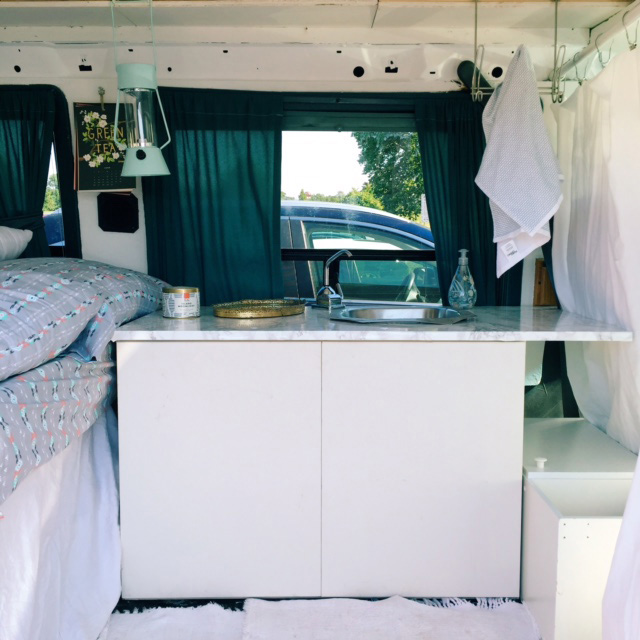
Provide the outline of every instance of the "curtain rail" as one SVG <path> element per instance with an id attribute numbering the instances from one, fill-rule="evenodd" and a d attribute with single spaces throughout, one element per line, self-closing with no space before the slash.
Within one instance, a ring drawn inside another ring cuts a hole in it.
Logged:
<path id="1" fill-rule="evenodd" d="M 560 70 L 560 76 L 566 76 L 567 73 L 575 69 L 578 64 L 587 59 L 597 54 L 599 49 L 601 50 L 615 38 L 620 35 L 625 33 L 625 24 L 622 23 L 624 18 L 627 30 L 636 22 L 640 19 L 640 0 L 636 0 L 606 22 L 591 31 L 590 44 L 562 66 Z M 608 22 L 613 23 L 607 27 Z"/>

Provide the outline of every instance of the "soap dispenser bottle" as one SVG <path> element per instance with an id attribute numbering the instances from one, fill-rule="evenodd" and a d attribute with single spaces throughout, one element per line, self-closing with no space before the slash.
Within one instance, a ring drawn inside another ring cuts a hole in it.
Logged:
<path id="1" fill-rule="evenodd" d="M 468 265 L 467 249 L 462 249 L 459 251 L 460 255 L 458 262 L 458 266 L 448 292 L 449 303 L 452 308 L 459 310 L 469 309 L 474 306 L 477 298 L 477 292 Z"/>

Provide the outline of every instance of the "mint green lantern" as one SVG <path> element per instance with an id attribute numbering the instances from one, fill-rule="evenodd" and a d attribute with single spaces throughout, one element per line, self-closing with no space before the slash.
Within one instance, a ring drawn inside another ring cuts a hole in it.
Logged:
<path id="1" fill-rule="evenodd" d="M 150 10 L 150 15 L 154 64 L 135 63 L 117 64 L 117 47 L 115 41 L 115 19 L 113 8 L 118 0 L 112 0 L 112 17 L 114 30 L 114 45 L 118 83 L 118 93 L 115 114 L 114 141 L 118 147 L 118 128 L 120 109 L 122 108 L 126 125 L 125 139 L 126 143 L 125 158 L 122 173 L 122 177 L 151 176 L 161 176 L 170 174 L 161 150 L 169 144 L 171 139 L 158 89 L 155 59 L 156 59 L 151 0 L 143 0 Z M 157 147 L 157 139 L 154 102 L 156 98 L 162 116 L 167 139 L 161 147 Z M 137 0 L 127 0 L 132 4 Z"/>
<path id="2" fill-rule="evenodd" d="M 124 113 L 126 126 L 126 151 L 122 173 L 122 177 L 170 175 L 161 151 L 171 140 L 157 86 L 156 71 L 155 65 L 131 63 L 117 65 L 116 69 L 118 77 L 118 96 L 116 104 L 115 119 L 117 125 L 119 121 L 119 113 L 121 104 Z M 154 95 L 157 100 L 162 115 L 167 136 L 166 142 L 159 148 L 156 143 L 156 127 L 154 111 Z"/>

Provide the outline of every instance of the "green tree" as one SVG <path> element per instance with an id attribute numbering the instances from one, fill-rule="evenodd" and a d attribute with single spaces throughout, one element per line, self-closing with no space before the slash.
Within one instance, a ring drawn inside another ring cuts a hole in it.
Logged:
<path id="1" fill-rule="evenodd" d="M 370 183 L 365 183 L 362 189 L 353 188 L 350 192 L 346 194 L 341 191 L 333 195 L 327 195 L 318 193 L 313 194 L 302 189 L 297 199 L 321 202 L 345 203 L 368 207 L 380 210 L 384 209 L 382 202 L 373 194 Z"/>
<path id="2" fill-rule="evenodd" d="M 61 207 L 60 195 L 57 174 L 52 174 L 49 178 L 47 184 L 43 206 L 43 211 L 48 212 L 55 211 Z"/>
<path id="3" fill-rule="evenodd" d="M 424 191 L 421 162 L 417 133 L 393 132 L 357 132 L 352 134 L 360 147 L 359 161 L 368 177 L 372 195 L 383 204 L 383 210 L 414 220 L 419 219 L 421 208 L 421 195 Z"/>
<path id="4" fill-rule="evenodd" d="M 317 193 L 315 194 L 305 193 L 305 199 L 312 201 L 327 202 L 334 202 L 338 203 L 346 201 L 343 199 L 347 196 L 343 192 L 339 191 L 336 195 L 328 195 Z"/>
<path id="5" fill-rule="evenodd" d="M 371 208 L 380 210 L 384 210 L 384 205 L 373 193 L 371 183 L 366 183 L 361 190 L 353 189 L 344 198 L 342 202 Z"/>

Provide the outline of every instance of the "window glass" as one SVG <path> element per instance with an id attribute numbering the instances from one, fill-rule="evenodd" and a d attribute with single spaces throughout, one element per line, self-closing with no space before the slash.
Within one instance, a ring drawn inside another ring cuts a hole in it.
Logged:
<path id="1" fill-rule="evenodd" d="M 440 302 L 436 263 L 432 261 L 405 260 L 399 255 L 397 260 L 342 260 L 340 264 L 339 279 L 345 298 L 363 300 L 415 302 Z M 396 232 L 355 224 L 341 224 L 319 221 L 302 221 L 307 248 L 320 249 L 354 249 L 387 250 L 397 252 L 404 250 L 427 250 L 431 248 L 429 244 L 410 239 Z M 323 265 L 317 261 L 311 264 L 311 276 L 315 291 L 322 285 Z"/>
<path id="2" fill-rule="evenodd" d="M 56 247 L 65 247 L 64 234 L 57 167 L 54 147 L 52 144 L 47 186 L 43 206 L 43 213 L 45 226 L 45 230 L 49 246 Z"/>
<path id="3" fill-rule="evenodd" d="M 339 281 L 346 299 L 415 302 L 438 302 L 440 298 L 435 261 L 421 261 L 402 257 L 402 251 L 432 251 L 433 246 L 423 194 L 422 171 L 416 132 L 404 131 L 371 132 L 285 131 L 283 135 L 282 190 L 282 215 L 290 221 L 292 249 L 390 251 L 398 255 L 391 260 L 366 259 L 342 260 L 340 264 Z M 296 290 L 302 297 L 313 297 L 323 282 L 323 265 L 317 258 L 308 262 L 296 261 Z"/>
<path id="4" fill-rule="evenodd" d="M 403 250 L 418 250 L 432 248 L 425 243 L 420 243 L 402 235 L 398 232 L 389 232 L 382 229 L 355 223 L 349 223 L 343 224 L 326 222 L 304 221 L 303 224 L 307 241 L 306 246 L 310 248 L 323 249 L 344 249 Z"/>

